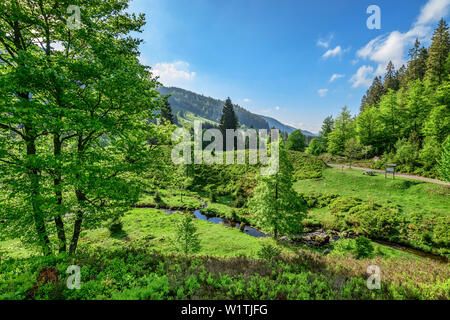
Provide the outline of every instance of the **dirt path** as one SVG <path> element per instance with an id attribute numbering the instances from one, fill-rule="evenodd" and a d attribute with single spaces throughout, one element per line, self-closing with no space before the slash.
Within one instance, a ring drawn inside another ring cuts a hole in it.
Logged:
<path id="1" fill-rule="evenodd" d="M 450 186 L 450 183 L 434 179 L 419 176 L 396 173 L 395 176 L 409 179 L 421 181 L 438 184 L 448 186 Z M 330 167 L 338 168 L 342 168 L 343 165 L 345 169 L 351 169 L 365 171 L 371 171 L 382 174 L 385 174 L 385 171 L 381 170 L 377 170 L 368 168 L 355 167 L 353 166 L 351 167 L 347 165 L 331 164 L 326 164 Z"/>

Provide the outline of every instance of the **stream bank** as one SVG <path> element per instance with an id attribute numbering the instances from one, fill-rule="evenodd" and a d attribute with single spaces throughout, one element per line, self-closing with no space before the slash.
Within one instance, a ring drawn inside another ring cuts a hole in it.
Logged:
<path id="1" fill-rule="evenodd" d="M 355 238 L 356 235 L 346 232 L 327 231 L 322 229 L 300 233 L 292 237 L 284 236 L 279 239 L 281 242 L 288 243 L 292 245 L 297 245 L 301 244 L 313 248 L 320 248 L 325 247 L 340 239 Z M 242 227 L 241 223 L 233 221 L 230 219 L 207 215 L 201 212 L 197 209 L 192 212 L 195 219 L 207 221 L 216 224 L 222 224 L 223 226 L 235 228 L 250 236 L 258 238 L 265 238 L 270 236 L 255 228 L 244 224 Z M 432 259 L 441 262 L 448 262 L 447 258 L 443 256 L 433 254 L 403 245 L 382 240 L 371 240 L 377 243 L 418 256 L 419 257 Z M 187 213 L 191 213 L 192 211 L 187 210 L 161 209 L 158 209 L 168 214 L 172 214 L 178 212 Z M 204 209 L 209 205 L 204 202 Z"/>

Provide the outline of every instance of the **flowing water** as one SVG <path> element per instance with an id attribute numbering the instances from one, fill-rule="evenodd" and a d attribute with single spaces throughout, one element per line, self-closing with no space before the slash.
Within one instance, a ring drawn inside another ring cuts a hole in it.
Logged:
<path id="1" fill-rule="evenodd" d="M 448 262 L 448 259 L 445 257 L 426 252 L 416 249 L 385 241 L 379 240 L 373 240 L 377 243 L 391 247 L 395 249 L 407 252 L 423 258 L 427 258 L 443 262 Z M 213 216 L 208 216 L 200 212 L 200 210 L 194 210 L 194 217 L 197 219 L 207 221 L 216 224 L 221 224 L 225 226 L 234 228 L 239 229 L 240 223 L 231 220 Z M 267 237 L 269 236 L 260 231 L 254 228 L 245 225 L 243 232 L 253 237 L 261 238 L 263 237 Z M 172 214 L 176 212 L 181 212 L 178 210 L 173 210 L 163 209 L 163 211 L 169 214 Z M 188 214 L 188 211 L 183 212 Z"/>
<path id="2" fill-rule="evenodd" d="M 194 213 L 194 217 L 197 219 L 207 221 L 216 224 L 221 224 L 225 226 L 234 228 L 239 229 L 240 227 L 240 223 L 224 218 L 217 217 L 213 216 L 208 216 L 206 215 L 201 213 L 200 210 L 195 210 Z M 245 226 L 243 233 L 247 234 L 253 237 L 261 238 L 264 237 L 268 237 L 267 235 L 256 229 L 248 226 Z M 181 212 L 178 210 L 169 210 L 165 209 L 161 211 L 163 211 L 169 214 L 172 214 L 176 212 Z"/>

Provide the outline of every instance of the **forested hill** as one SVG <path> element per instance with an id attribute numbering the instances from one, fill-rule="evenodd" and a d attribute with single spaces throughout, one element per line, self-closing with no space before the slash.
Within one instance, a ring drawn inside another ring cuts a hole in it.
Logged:
<path id="1" fill-rule="evenodd" d="M 219 124 L 222 113 L 222 110 L 225 102 L 221 100 L 209 97 L 176 87 L 160 87 L 159 90 L 162 95 L 172 94 L 169 100 L 174 114 L 179 119 L 183 119 L 189 121 L 198 118 L 206 119 Z M 245 109 L 237 105 L 234 105 L 235 111 L 239 119 L 240 124 L 250 127 L 252 126 L 256 129 L 269 129 L 274 127 L 282 132 L 286 132 L 289 134 L 297 129 L 283 124 L 277 120 L 269 117 L 262 116 L 252 113 Z M 306 135 L 314 136 L 315 135 L 307 131 L 302 131 Z"/>
<path id="2" fill-rule="evenodd" d="M 163 95 L 172 94 L 169 100 L 171 106 L 174 114 L 179 118 L 188 118 L 186 113 L 192 113 L 194 116 L 207 119 L 214 122 L 219 123 L 221 118 L 224 101 L 199 94 L 179 88 L 173 87 L 160 87 L 159 91 Z M 240 124 L 250 127 L 252 126 L 256 129 L 269 129 L 268 123 L 261 117 L 248 111 L 237 105 L 234 105 L 235 112 L 239 119 Z"/>

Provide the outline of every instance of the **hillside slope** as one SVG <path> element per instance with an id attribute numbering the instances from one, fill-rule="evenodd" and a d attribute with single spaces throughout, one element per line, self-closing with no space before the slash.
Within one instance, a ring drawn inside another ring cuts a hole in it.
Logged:
<path id="1" fill-rule="evenodd" d="M 180 123 L 191 122 L 195 120 L 200 120 L 214 125 L 219 123 L 222 112 L 224 101 L 199 94 L 183 89 L 175 87 L 160 87 L 159 92 L 163 95 L 172 95 L 169 99 L 173 112 L 178 118 Z M 270 117 L 263 116 L 252 113 L 236 104 L 235 111 L 241 124 L 248 128 L 252 127 L 256 129 L 269 129 L 273 127 L 289 134 L 297 129 L 291 126 L 286 125 L 277 120 Z M 303 133 L 308 136 L 315 136 L 313 133 L 302 130 Z"/>
<path id="2" fill-rule="evenodd" d="M 169 100 L 174 114 L 183 119 L 189 118 L 188 113 L 191 113 L 196 117 L 207 119 L 216 123 L 219 123 L 222 112 L 224 101 L 205 96 L 186 90 L 174 87 L 160 87 L 159 92 L 164 95 L 172 94 Z M 269 129 L 268 123 L 258 115 L 252 113 L 237 105 L 235 105 L 235 111 L 240 123 L 248 127 L 252 126 L 256 129 Z"/>

